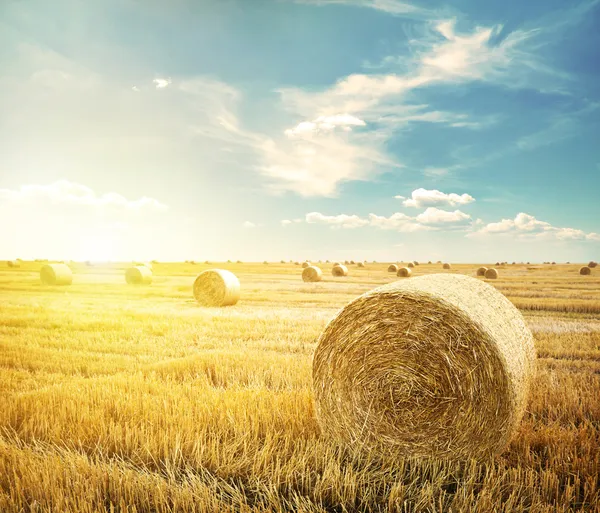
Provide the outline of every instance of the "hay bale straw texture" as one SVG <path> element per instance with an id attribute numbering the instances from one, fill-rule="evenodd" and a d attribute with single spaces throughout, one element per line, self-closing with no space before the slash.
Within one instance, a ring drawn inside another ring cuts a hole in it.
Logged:
<path id="1" fill-rule="evenodd" d="M 212 269 L 204 271 L 197 276 L 193 286 L 193 293 L 197 302 L 203 306 L 211 306 L 218 307 L 235 305 L 238 301 L 240 297 L 240 283 L 238 278 L 230 271 L 219 269 Z"/>
<path id="2" fill-rule="evenodd" d="M 348 276 L 348 268 L 344 265 L 343 265 L 337 264 L 339 265 L 335 265 L 332 269 L 332 275 L 335 277 L 341 277 Z"/>
<path id="3" fill-rule="evenodd" d="M 398 269 L 397 274 L 396 272 L 397 277 L 409 277 L 412 275 L 412 271 L 410 268 L 406 267 L 402 267 Z"/>
<path id="4" fill-rule="evenodd" d="M 465 275 L 433 274 L 380 287 L 357 298 L 340 311 L 320 336 L 313 360 L 313 382 L 317 417 L 323 432 L 350 445 L 413 457 L 430 457 L 456 459 L 485 459 L 501 452 L 509 442 L 523 417 L 535 363 L 535 352 L 533 338 L 520 313 L 509 300 L 489 284 Z"/>
<path id="5" fill-rule="evenodd" d="M 304 269 L 302 273 L 302 278 L 304 282 L 318 282 L 322 280 L 322 272 L 320 268 L 315 266 L 309 266 Z"/>
<path id="6" fill-rule="evenodd" d="M 477 269 L 476 275 L 479 276 L 485 276 L 485 274 L 488 269 L 489 268 L 483 267 L 481 267 Z"/>
<path id="7" fill-rule="evenodd" d="M 358 262 L 357 264 L 357 268 L 358 267 L 362 268 L 366 266 L 365 265 L 363 262 Z"/>
<path id="8" fill-rule="evenodd" d="M 390 264 L 388 267 L 387 271 L 391 273 L 397 273 L 399 268 L 398 265 L 394 264 Z"/>
<path id="9" fill-rule="evenodd" d="M 493 268 L 488 268 L 483 276 L 487 279 L 497 279 L 498 277 L 498 272 L 497 270 Z"/>
<path id="10" fill-rule="evenodd" d="M 127 284 L 134 285 L 150 285 L 152 282 L 152 276 L 153 274 L 151 269 L 144 265 L 138 265 L 126 269 L 125 273 L 125 277 Z"/>
<path id="11" fill-rule="evenodd" d="M 589 275 L 591 274 L 591 270 L 589 266 L 584 266 L 580 268 L 579 273 L 581 275 Z"/>
<path id="12" fill-rule="evenodd" d="M 451 269 L 451 265 L 448 263 L 444 263 L 442 267 L 446 270 L 450 270 Z"/>
<path id="13" fill-rule="evenodd" d="M 302 263 L 302 268 L 305 269 L 311 266 L 311 263 L 308 261 L 306 261 Z"/>
<path id="14" fill-rule="evenodd" d="M 10 268 L 19 268 L 20 266 L 20 262 L 16 260 L 11 260 L 7 261 L 7 266 Z"/>
<path id="15" fill-rule="evenodd" d="M 71 269 L 65 264 L 46 264 L 41 267 L 40 272 L 40 277 L 42 284 L 52 286 L 58 286 L 71 285 L 72 283 L 73 275 Z"/>
<path id="16" fill-rule="evenodd" d="M 407 266 L 409 268 L 414 268 L 415 266 L 413 262 L 409 262 Z"/>

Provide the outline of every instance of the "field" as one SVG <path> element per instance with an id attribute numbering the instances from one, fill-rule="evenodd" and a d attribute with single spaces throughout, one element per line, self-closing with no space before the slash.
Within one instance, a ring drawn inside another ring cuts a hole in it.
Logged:
<path id="1" fill-rule="evenodd" d="M 487 463 L 398 460 L 391 456 L 365 455 L 322 438 L 312 408 L 311 363 L 317 337 L 333 314 L 356 295 L 398 278 L 386 272 L 387 264 L 369 264 L 363 270 L 351 265 L 348 278 L 332 278 L 329 264 L 323 264 L 325 282 L 310 284 L 301 282 L 299 267 L 291 264 L 155 264 L 153 285 L 146 287 L 126 286 L 122 266 L 89 267 L 78 263 L 72 287 L 44 287 L 39 284 L 39 263 L 27 262 L 19 269 L 0 268 L 0 512 L 56 512 L 345 511 L 516 512 L 600 511 L 600 269 L 589 276 L 578 276 L 579 265 L 501 265 L 499 279 L 490 282 L 518 306 L 533 332 L 539 357 L 537 373 L 528 408 L 517 436 L 504 454 Z M 230 268 L 242 282 L 242 299 L 235 307 L 210 309 L 197 306 L 190 293 L 195 274 L 210 267 Z M 441 265 L 419 265 L 414 275 L 441 272 Z M 452 272 L 474 275 L 477 265 L 453 265 Z"/>

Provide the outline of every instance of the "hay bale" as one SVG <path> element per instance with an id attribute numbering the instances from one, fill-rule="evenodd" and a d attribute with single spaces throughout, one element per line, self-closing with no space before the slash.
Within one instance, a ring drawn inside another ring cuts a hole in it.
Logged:
<path id="1" fill-rule="evenodd" d="M 477 269 L 476 275 L 479 276 L 485 276 L 485 274 L 488 269 L 489 268 L 483 267 L 481 267 Z"/>
<path id="2" fill-rule="evenodd" d="M 311 263 L 308 261 L 304 261 L 302 264 L 302 268 L 305 269 L 311 266 Z"/>
<path id="3" fill-rule="evenodd" d="M 397 274 L 396 272 L 397 277 L 409 277 L 412 275 L 412 271 L 410 268 L 406 267 L 402 267 L 398 269 Z"/>
<path id="4" fill-rule="evenodd" d="M 322 280 L 322 273 L 321 269 L 315 266 L 309 266 L 303 269 L 302 276 L 303 282 L 317 282 Z"/>
<path id="5" fill-rule="evenodd" d="M 498 277 L 498 272 L 497 270 L 493 268 L 488 268 L 483 276 L 487 279 L 497 279 Z"/>
<path id="6" fill-rule="evenodd" d="M 597 265 L 598 264 L 594 261 L 590 261 L 588 265 L 589 268 L 595 268 Z"/>
<path id="7" fill-rule="evenodd" d="M 580 268 L 579 273 L 581 275 L 589 275 L 591 274 L 591 270 L 589 266 L 584 266 Z"/>
<path id="8" fill-rule="evenodd" d="M 420 265 L 419 264 L 419 262 L 417 261 L 413 261 L 413 264 L 416 266 Z"/>
<path id="9" fill-rule="evenodd" d="M 194 281 L 193 290 L 193 295 L 197 302 L 203 306 L 213 306 L 218 307 L 235 305 L 238 301 L 240 297 L 240 283 L 238 278 L 230 271 L 219 269 L 212 269 L 201 272 Z"/>
<path id="10" fill-rule="evenodd" d="M 333 263 L 333 267 L 343 265 L 341 264 L 340 263 L 336 261 L 336 262 Z"/>
<path id="11" fill-rule="evenodd" d="M 398 265 L 394 264 L 390 264 L 388 267 L 387 271 L 391 273 L 397 273 L 399 268 Z"/>
<path id="12" fill-rule="evenodd" d="M 358 262 L 357 265 L 357 267 L 362 268 L 366 267 L 364 266 L 366 265 L 362 262 Z"/>
<path id="13" fill-rule="evenodd" d="M 298 265 L 296 266 L 300 265 L 300 262 L 296 261 L 295 263 L 294 261 L 294 265 Z"/>
<path id="14" fill-rule="evenodd" d="M 355 261 L 353 260 L 351 260 L 350 263 L 351 265 L 355 265 Z"/>
<path id="15" fill-rule="evenodd" d="M 144 265 L 138 265 L 126 269 L 125 274 L 126 283 L 130 285 L 150 285 L 152 282 L 152 270 Z"/>
<path id="16" fill-rule="evenodd" d="M 10 268 L 19 268 L 21 265 L 20 261 L 16 260 L 11 260 L 7 261 L 7 266 Z"/>
<path id="17" fill-rule="evenodd" d="M 72 284 L 73 275 L 71 269 L 65 264 L 46 264 L 41 267 L 40 272 L 40 277 L 42 284 L 52 286 L 63 286 Z"/>
<path id="18" fill-rule="evenodd" d="M 409 268 L 414 268 L 415 266 L 413 262 L 409 262 L 407 266 Z"/>
<path id="19" fill-rule="evenodd" d="M 489 284 L 468 276 L 452 274 L 434 274 L 396 282 L 373 290 L 352 301 L 330 322 L 320 337 L 313 359 L 313 384 L 317 417 L 322 430 L 330 436 L 353 446 L 411 457 L 428 457 L 458 459 L 484 459 L 503 451 L 518 427 L 525 409 L 535 363 L 535 352 L 533 338 L 522 316 L 510 301 Z"/>
<path id="20" fill-rule="evenodd" d="M 348 268 L 344 265 L 343 265 L 337 264 L 339 265 L 335 265 L 332 269 L 332 275 L 335 277 L 339 277 L 348 276 Z"/>
<path id="21" fill-rule="evenodd" d="M 451 265 L 448 263 L 444 263 L 442 267 L 446 270 L 450 270 L 451 269 Z"/>

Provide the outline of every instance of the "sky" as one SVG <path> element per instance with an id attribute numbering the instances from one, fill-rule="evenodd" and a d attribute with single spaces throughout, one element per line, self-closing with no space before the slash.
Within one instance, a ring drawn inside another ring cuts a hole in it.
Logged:
<path id="1" fill-rule="evenodd" d="M 98 260 L 239 260 L 249 261 L 302 259 L 478 262 L 511 261 L 586 261 L 600 258 L 600 0 L 498 0 L 483 2 L 476 0 L 169 0 L 3 0 L 0 4 L 0 240 L 0 258 Z"/>

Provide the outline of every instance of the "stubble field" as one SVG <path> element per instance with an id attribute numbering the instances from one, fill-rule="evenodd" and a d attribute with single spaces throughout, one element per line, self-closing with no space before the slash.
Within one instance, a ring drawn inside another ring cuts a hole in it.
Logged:
<path id="1" fill-rule="evenodd" d="M 323 264 L 324 282 L 303 284 L 299 267 L 291 264 L 155 264 L 152 286 L 126 286 L 122 266 L 74 266 L 74 284 L 68 287 L 45 287 L 39 284 L 39 263 L 29 262 L 16 269 L 0 268 L 0 512 L 49 512 L 352 511 L 494 511 L 519 512 L 600 511 L 600 271 L 579 277 L 579 265 L 510 265 L 499 268 L 500 278 L 491 282 L 521 310 L 534 335 L 538 356 L 537 372 L 526 415 L 512 444 L 500 457 L 486 463 L 400 460 L 391 456 L 359 453 L 322 437 L 314 415 L 311 386 L 311 361 L 317 338 L 333 314 L 357 295 L 398 278 L 386 272 L 387 264 L 369 264 L 362 270 L 353 265 L 347 278 L 332 278 L 330 264 Z M 196 274 L 214 266 L 234 271 L 242 283 L 242 298 L 234 308 L 201 308 L 193 300 L 191 289 Z M 434 265 L 419 265 L 414 273 L 457 272 L 474 276 L 477 265 L 453 265 L 451 272 Z"/>

